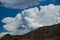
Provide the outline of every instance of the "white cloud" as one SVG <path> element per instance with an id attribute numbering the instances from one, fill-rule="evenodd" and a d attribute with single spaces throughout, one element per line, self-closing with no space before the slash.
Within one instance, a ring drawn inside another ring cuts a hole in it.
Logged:
<path id="1" fill-rule="evenodd" d="M 7 23 L 11 22 L 9 21 L 13 22 L 14 20 L 14 18 L 10 17 L 6 17 L 6 19 L 5 17 L 3 21 L 2 19 L 2 22 Z M 7 20 L 7 21 L 6 22 L 6 20 Z"/>
<path id="2" fill-rule="evenodd" d="M 14 31 L 4 32 L 0 33 L 0 38 L 7 34 L 14 35 L 22 35 L 26 34 L 26 33 L 31 31 L 32 30 L 25 29 L 23 30 L 18 30 Z"/>
<path id="3" fill-rule="evenodd" d="M 43 16 L 41 20 L 41 23 L 42 21 L 44 25 L 52 24 L 56 23 L 60 23 L 60 21 L 58 21 L 58 16 L 60 19 L 60 11 L 59 13 L 60 9 L 60 6 L 56 5 L 58 6 L 56 6 L 52 4 L 51 4 L 47 6 L 41 6 L 41 8 L 40 13 L 41 11 L 40 15 L 44 15 Z M 47 21 L 46 22 L 46 20 L 47 20 Z"/>
<path id="4" fill-rule="evenodd" d="M 7 32 L 4 32 L 0 33 L 0 38 L 9 33 Z"/>
<path id="5" fill-rule="evenodd" d="M 46 1 L 44 0 L 0 0 L 0 1 L 2 4 L 0 5 L 7 7 L 13 8 L 17 8 L 21 9 L 22 8 L 23 9 L 28 7 L 31 6 L 39 4 L 38 2 L 41 1 Z"/>
<path id="6" fill-rule="evenodd" d="M 60 23 L 60 6 L 58 5 L 49 4 L 51 5 L 41 6 L 40 5 L 41 9 L 39 11 L 37 7 L 25 10 L 20 13 L 17 14 L 15 18 L 9 17 L 4 18 L 2 21 L 4 23 L 6 23 L 6 25 L 2 26 L 8 31 L 10 31 L 8 33 L 12 35 L 22 35 L 27 33 L 40 27 L 51 25 L 55 24 Z"/>
<path id="7" fill-rule="evenodd" d="M 9 31 L 11 31 L 15 29 L 16 31 L 16 28 L 20 26 L 22 23 L 21 13 L 20 15 L 19 13 L 15 18 L 9 17 L 7 17 L 2 20 L 2 22 L 6 23 L 7 25 L 2 26 Z"/>

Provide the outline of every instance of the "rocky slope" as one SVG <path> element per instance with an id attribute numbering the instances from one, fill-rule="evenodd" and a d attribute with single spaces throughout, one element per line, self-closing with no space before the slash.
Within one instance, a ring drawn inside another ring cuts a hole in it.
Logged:
<path id="1" fill-rule="evenodd" d="M 60 24 L 57 24 L 49 26 L 41 27 L 31 32 L 21 36 L 17 35 L 12 35 L 12 36 L 8 34 L 7 34 L 1 38 L 0 39 L 0 40 L 60 40 Z M 55 39 L 55 38 L 56 38 L 57 39 Z"/>

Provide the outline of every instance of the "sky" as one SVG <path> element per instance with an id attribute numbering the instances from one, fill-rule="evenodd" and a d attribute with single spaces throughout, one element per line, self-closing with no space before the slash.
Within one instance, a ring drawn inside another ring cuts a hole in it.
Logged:
<path id="1" fill-rule="evenodd" d="M 13 35 L 14 34 L 14 35 L 17 35 L 18 34 L 18 35 L 22 35 L 27 33 L 38 28 L 43 26 L 52 25 L 52 24 L 57 24 L 57 23 L 60 23 L 60 17 L 59 16 L 60 14 L 59 14 L 60 12 L 59 11 L 60 11 L 60 6 L 59 6 L 60 5 L 60 0 L 26 0 L 24 1 L 24 0 L 0 0 L 0 35 L 3 36 L 5 34 L 9 33 L 10 34 Z M 51 15 L 49 16 L 49 15 Z M 45 20 L 45 19 L 47 19 Z M 54 21 L 52 22 L 52 21 Z M 18 32 L 16 33 L 16 32 Z M 45 9 L 45 10 L 44 9 Z M 51 11 L 52 10 L 52 11 Z M 37 19 L 37 20 L 36 20 Z M 46 21 L 47 20 L 47 21 Z M 1 34 L 2 34 L 2 35 Z"/>

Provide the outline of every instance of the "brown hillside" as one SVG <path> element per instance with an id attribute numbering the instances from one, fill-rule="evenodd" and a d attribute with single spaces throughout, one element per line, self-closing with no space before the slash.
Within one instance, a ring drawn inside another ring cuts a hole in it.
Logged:
<path id="1" fill-rule="evenodd" d="M 60 38 L 60 24 L 57 24 L 49 26 L 41 27 L 31 32 L 21 36 L 17 35 L 13 35 L 15 36 L 11 35 L 13 36 L 10 35 L 8 34 L 4 36 L 1 38 L 0 39 L 1 40 L 54 40 L 58 37 Z M 56 40 L 59 40 L 60 40 L 60 39 L 57 39 Z"/>

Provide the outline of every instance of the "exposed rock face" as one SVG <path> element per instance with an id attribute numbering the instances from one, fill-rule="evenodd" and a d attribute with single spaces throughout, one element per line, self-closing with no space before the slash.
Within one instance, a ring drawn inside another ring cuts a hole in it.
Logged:
<path id="1" fill-rule="evenodd" d="M 50 40 L 48 39 L 52 38 L 56 36 L 60 36 L 60 24 L 56 24 L 56 25 L 49 26 L 41 27 L 27 34 L 21 36 L 17 35 L 12 35 L 12 36 L 8 34 L 1 38 L 0 39 L 1 40 Z"/>

